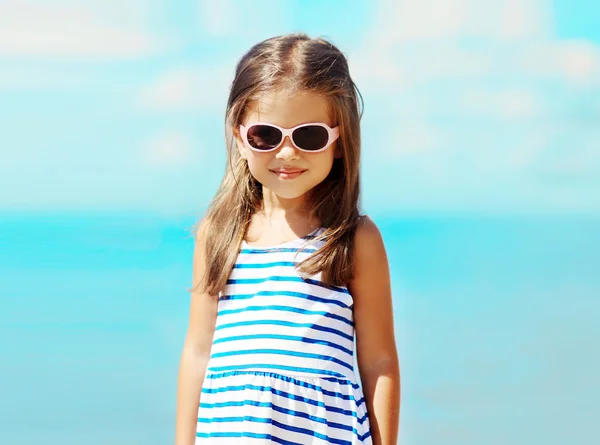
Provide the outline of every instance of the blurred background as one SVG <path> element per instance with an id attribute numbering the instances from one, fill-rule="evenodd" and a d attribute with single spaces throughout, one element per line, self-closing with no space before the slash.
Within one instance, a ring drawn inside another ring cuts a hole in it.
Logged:
<path id="1" fill-rule="evenodd" d="M 306 1 L 162 0 L 35 1 L 1 0 L 0 5 L 0 305 L 0 444 L 162 445 L 173 442 L 178 363 L 188 319 L 193 243 L 190 230 L 209 204 L 225 171 L 224 110 L 236 62 L 255 42 L 295 30 L 329 39 L 347 55 L 353 77 L 363 95 L 362 208 L 380 226 L 390 261 L 396 332 L 402 375 L 400 445 L 588 444 L 598 442 L 600 341 L 600 3 L 592 0 L 502 0 Z"/>

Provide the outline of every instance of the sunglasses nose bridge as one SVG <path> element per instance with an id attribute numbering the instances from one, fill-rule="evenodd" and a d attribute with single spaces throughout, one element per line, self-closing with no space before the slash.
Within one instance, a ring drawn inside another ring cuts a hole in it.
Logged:
<path id="1" fill-rule="evenodd" d="M 291 139 L 290 135 L 285 135 L 277 149 L 277 156 L 286 158 L 291 157 L 298 157 L 298 152 L 300 151 L 293 143 Z"/>
<path id="2" fill-rule="evenodd" d="M 281 145 L 288 145 L 295 148 L 292 140 L 291 135 L 284 135 L 281 142 Z"/>
<path id="3" fill-rule="evenodd" d="M 286 146 L 291 148 L 295 150 L 297 150 L 297 148 L 294 144 L 292 138 L 292 134 L 290 133 L 288 134 L 284 134 L 280 143 L 279 148 L 282 148 Z"/>

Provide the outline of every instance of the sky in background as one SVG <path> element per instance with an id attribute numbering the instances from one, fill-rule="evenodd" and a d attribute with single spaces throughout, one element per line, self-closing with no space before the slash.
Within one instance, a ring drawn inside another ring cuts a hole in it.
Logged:
<path id="1" fill-rule="evenodd" d="M 143 1 L 4 1 L 0 2 L 0 149 L 3 157 L 0 166 L 0 209 L 5 211 L 146 210 L 179 215 L 191 214 L 208 205 L 226 168 L 223 118 L 228 89 L 237 60 L 253 44 L 270 36 L 298 30 L 328 38 L 348 56 L 352 74 L 364 98 L 362 180 L 363 208 L 372 214 L 405 212 L 449 213 L 598 213 L 600 206 L 600 33 L 596 25 L 600 7 L 595 1 L 502 0 L 406 1 L 351 2 L 341 1 Z"/>

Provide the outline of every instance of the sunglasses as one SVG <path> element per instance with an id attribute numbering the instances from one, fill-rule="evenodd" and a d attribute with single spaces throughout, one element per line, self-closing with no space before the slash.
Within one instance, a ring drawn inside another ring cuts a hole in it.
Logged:
<path id="1" fill-rule="evenodd" d="M 339 126 L 332 128 L 325 123 L 315 122 L 298 125 L 294 127 L 287 129 L 268 123 L 255 123 L 247 127 L 240 125 L 240 132 L 242 139 L 248 147 L 257 152 L 269 152 L 277 149 L 283 142 L 285 136 L 289 136 L 294 146 L 301 151 L 314 153 L 323 151 L 329 147 L 339 136 Z"/>

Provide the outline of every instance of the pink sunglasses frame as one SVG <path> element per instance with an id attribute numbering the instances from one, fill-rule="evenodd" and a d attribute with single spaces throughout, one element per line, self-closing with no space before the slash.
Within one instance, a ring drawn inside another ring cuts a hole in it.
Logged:
<path id="1" fill-rule="evenodd" d="M 240 135 L 247 147 L 256 152 L 263 153 L 271 152 L 278 149 L 283 143 L 286 137 L 289 136 L 289 138 L 292 143 L 298 150 L 309 153 L 315 153 L 325 151 L 339 136 L 339 126 L 332 128 L 326 124 L 321 122 L 313 122 L 301 124 L 290 128 L 284 128 L 271 123 L 261 122 L 256 122 L 246 127 L 240 124 Z M 326 129 L 328 133 L 328 140 L 325 146 L 318 150 L 306 150 L 296 145 L 291 134 L 297 129 L 306 126 L 313 126 L 315 125 L 320 126 Z M 282 133 L 282 138 L 279 144 L 275 147 L 271 149 L 265 150 L 256 149 L 249 144 L 247 137 L 248 130 L 254 125 L 267 125 L 279 129 Z"/>

